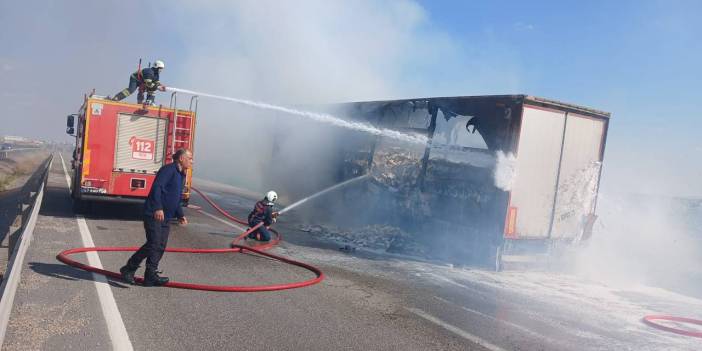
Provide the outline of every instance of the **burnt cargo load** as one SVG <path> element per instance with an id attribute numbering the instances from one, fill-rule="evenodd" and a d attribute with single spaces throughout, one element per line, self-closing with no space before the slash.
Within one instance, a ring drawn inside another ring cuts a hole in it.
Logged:
<path id="1" fill-rule="evenodd" d="M 161 166 L 173 162 L 170 156 L 178 148 L 193 149 L 197 104 L 197 98 L 190 99 L 190 107 L 186 110 L 177 108 L 175 92 L 169 107 L 143 105 L 112 101 L 96 95 L 87 96 L 77 114 L 69 115 L 67 119 L 67 133 L 75 137 L 76 142 L 71 164 L 73 169 L 72 178 L 71 195 L 74 201 L 74 209 L 79 212 L 85 209 L 85 205 L 93 201 L 103 201 L 137 203 L 144 201 L 148 195 L 156 175 Z M 183 200 L 187 205 L 193 170 L 188 170 L 184 189 Z"/>
<path id="2" fill-rule="evenodd" d="M 385 137 L 338 130 L 335 146 L 325 145 L 330 160 L 336 164 L 335 172 L 326 183 L 311 185 L 299 177 L 277 181 L 287 189 L 304 189 L 308 191 L 364 174 L 370 174 L 370 180 L 346 190 L 332 202 L 343 203 L 346 216 L 358 216 L 369 222 L 393 225 L 411 233 L 414 239 L 428 247 L 430 256 L 457 262 L 495 264 L 498 269 L 503 262 L 548 253 L 557 247 L 566 246 L 588 239 L 593 225 L 601 169 L 610 114 L 592 109 L 526 95 L 450 97 L 350 103 L 336 105 L 328 111 L 333 114 L 379 127 L 426 136 L 428 142 L 421 144 L 404 142 Z M 274 147 L 273 159 L 289 158 L 280 147 Z M 298 173 L 314 167 L 297 159 Z"/>

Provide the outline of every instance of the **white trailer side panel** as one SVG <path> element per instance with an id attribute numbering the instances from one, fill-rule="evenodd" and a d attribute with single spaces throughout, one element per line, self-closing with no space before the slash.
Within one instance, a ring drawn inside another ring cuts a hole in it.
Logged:
<path id="1" fill-rule="evenodd" d="M 562 155 L 554 221 L 551 234 L 551 238 L 574 238 L 582 234 L 585 217 L 594 212 L 598 180 L 601 163 L 601 149 L 605 124 L 604 120 L 570 113 L 566 116 L 566 129 Z"/>
<path id="2" fill-rule="evenodd" d="M 553 209 L 561 147 L 563 139 L 565 116 L 565 112 L 538 108 L 525 105 L 523 113 L 516 160 L 516 176 L 510 199 L 510 206 L 516 208 L 515 236 L 519 238 L 544 238 L 548 237 Z"/>

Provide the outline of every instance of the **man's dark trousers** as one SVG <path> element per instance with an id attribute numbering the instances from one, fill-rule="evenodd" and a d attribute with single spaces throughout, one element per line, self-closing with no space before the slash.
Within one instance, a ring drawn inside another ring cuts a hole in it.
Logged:
<path id="1" fill-rule="evenodd" d="M 164 253 L 167 243 L 170 229 L 169 222 L 166 220 L 159 222 L 151 216 L 145 216 L 143 221 L 147 240 L 145 244 L 128 260 L 127 264 L 130 269 L 136 270 L 144 259 L 146 259 L 146 266 L 147 270 L 156 271 L 160 260 Z"/>

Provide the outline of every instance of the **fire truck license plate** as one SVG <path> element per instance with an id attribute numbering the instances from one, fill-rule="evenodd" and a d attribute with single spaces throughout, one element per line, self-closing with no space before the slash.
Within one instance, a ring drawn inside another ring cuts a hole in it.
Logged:
<path id="1" fill-rule="evenodd" d="M 129 140 L 132 150 L 132 159 L 149 160 L 154 160 L 154 155 L 155 141 L 151 140 L 143 139 L 133 137 Z"/>

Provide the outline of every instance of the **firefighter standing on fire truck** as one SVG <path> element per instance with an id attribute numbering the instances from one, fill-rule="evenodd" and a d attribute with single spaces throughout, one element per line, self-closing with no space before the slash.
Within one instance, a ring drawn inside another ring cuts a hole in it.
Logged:
<path id="1" fill-rule="evenodd" d="M 150 67 L 138 70 L 130 76 L 129 85 L 128 87 L 117 94 L 112 100 L 116 101 L 120 101 L 132 94 L 136 90 L 138 89 L 137 101 L 140 105 L 144 100 L 144 91 L 146 91 L 147 95 L 145 103 L 150 105 L 154 104 L 156 90 L 165 91 L 165 86 L 161 84 L 159 80 L 161 71 L 163 70 L 165 66 L 164 62 L 160 60 L 156 60 L 151 68 Z"/>
<path id="2" fill-rule="evenodd" d="M 248 223 L 250 227 L 254 227 L 263 221 L 263 225 L 253 232 L 248 235 L 248 238 L 254 239 L 260 241 L 269 241 L 271 238 L 271 231 L 267 228 L 275 222 L 279 212 L 274 212 L 273 209 L 274 204 L 278 197 L 277 193 L 274 191 L 269 191 L 262 200 L 258 201 L 248 217 Z"/>

